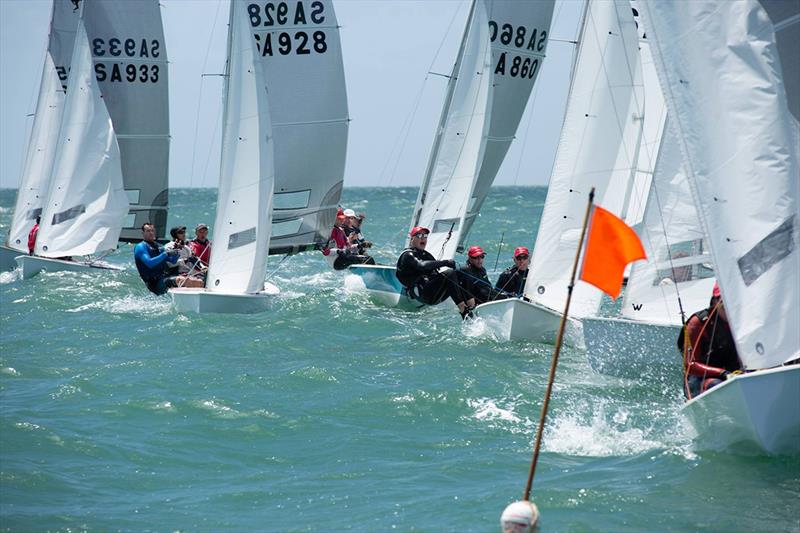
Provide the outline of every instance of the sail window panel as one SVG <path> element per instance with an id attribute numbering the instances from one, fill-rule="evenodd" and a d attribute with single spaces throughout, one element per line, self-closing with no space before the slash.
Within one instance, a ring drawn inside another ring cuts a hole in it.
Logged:
<path id="1" fill-rule="evenodd" d="M 318 206 L 323 195 L 338 183 L 343 181 L 347 143 L 347 123 L 330 123 L 286 126 L 278 127 L 273 122 L 274 144 L 275 192 L 311 190 L 308 206 Z M 337 205 L 339 198 L 332 198 L 332 205 Z"/>
<path id="2" fill-rule="evenodd" d="M 26 218 L 30 220 L 34 220 L 41 215 L 43 211 L 43 207 L 39 207 L 34 209 L 29 210 L 27 216 L 26 214 Z"/>
<path id="3" fill-rule="evenodd" d="M 231 234 L 229 237 L 228 248 L 230 250 L 242 247 L 255 242 L 256 238 L 256 227 L 252 227 L 245 230 Z"/>
<path id="4" fill-rule="evenodd" d="M 301 218 L 286 220 L 278 222 L 273 222 L 272 227 L 272 233 L 271 237 L 272 239 L 294 235 L 299 233 L 303 224 L 303 218 Z"/>
<path id="5" fill-rule="evenodd" d="M 126 189 L 125 191 L 127 195 L 129 204 L 134 205 L 139 204 L 141 194 L 141 190 L 135 189 Z"/>
<path id="6" fill-rule="evenodd" d="M 447 233 L 451 231 L 457 231 L 460 226 L 460 220 L 456 218 L 449 219 L 441 219 L 434 221 L 432 233 Z"/>
<path id="7" fill-rule="evenodd" d="M 54 214 L 52 220 L 52 225 L 56 225 L 73 219 L 84 213 L 85 213 L 86 209 L 85 205 L 78 205 L 64 211 L 60 212 Z"/>
<path id="8" fill-rule="evenodd" d="M 745 284 L 749 286 L 773 266 L 792 253 L 795 249 L 794 237 L 795 217 L 793 214 L 783 222 L 779 227 L 764 238 L 745 254 L 737 262 Z"/>
<path id="9" fill-rule="evenodd" d="M 128 229 L 137 229 L 136 226 L 136 214 L 134 213 L 129 213 L 125 218 L 123 225 L 123 228 Z"/>
<path id="10" fill-rule="evenodd" d="M 273 196 L 273 210 L 279 210 L 300 209 L 308 207 L 311 194 L 311 189 L 306 190 L 286 192 L 275 192 Z"/>
<path id="11" fill-rule="evenodd" d="M 713 278 L 715 275 L 712 264 L 712 260 L 706 244 L 703 239 L 692 239 L 661 247 L 656 255 L 657 265 L 656 275 L 653 280 L 653 285 L 657 286 L 667 281 L 679 283 L 702 279 Z"/>

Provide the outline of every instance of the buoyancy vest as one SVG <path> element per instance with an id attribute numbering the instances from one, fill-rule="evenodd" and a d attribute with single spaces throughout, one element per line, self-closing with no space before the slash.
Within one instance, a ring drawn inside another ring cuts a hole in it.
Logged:
<path id="1" fill-rule="evenodd" d="M 167 265 L 166 261 L 165 261 L 155 268 L 151 268 L 144 264 L 138 257 L 134 256 L 137 269 L 142 280 L 146 283 L 151 283 L 159 280 L 163 275 Z M 139 245 L 144 244 L 149 257 L 153 258 L 161 254 L 162 251 L 158 245 L 154 243 L 150 243 L 146 241 L 142 241 Z"/>
<path id="2" fill-rule="evenodd" d="M 692 359 L 703 364 L 732 371 L 739 369 L 740 365 L 734 339 L 728 323 L 721 319 L 715 317 L 716 323 L 706 324 L 710 317 L 709 309 L 704 309 L 691 315 L 685 326 L 681 328 L 677 341 L 678 347 L 683 354 L 685 343 L 685 331 L 692 318 L 697 317 L 703 326 L 701 338 L 705 347 L 705 353 L 692 353 Z"/>
<path id="3" fill-rule="evenodd" d="M 426 273 L 415 268 L 416 261 L 403 260 L 407 253 L 421 261 L 435 261 L 435 257 L 425 250 L 420 250 L 412 247 L 404 250 L 398 259 L 396 267 L 396 277 L 407 288 L 416 286 L 417 282 L 424 277 Z"/>

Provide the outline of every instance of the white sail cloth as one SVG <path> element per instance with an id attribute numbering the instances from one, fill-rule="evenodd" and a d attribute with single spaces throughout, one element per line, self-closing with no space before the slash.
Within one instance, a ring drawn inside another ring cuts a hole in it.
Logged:
<path id="1" fill-rule="evenodd" d="M 264 73 L 261 62 L 256 59 L 255 43 L 245 1 L 234 0 L 231 5 L 220 177 L 215 225 L 215 246 L 207 278 L 207 288 L 212 291 L 232 293 L 255 293 L 264 288 L 271 224 L 272 197 L 274 182 L 272 134 Z"/>
<path id="2" fill-rule="evenodd" d="M 474 181 L 479 171 L 486 143 L 492 99 L 491 52 L 486 6 L 483 0 L 477 0 L 473 5 L 457 60 L 449 83 L 445 103 L 426 172 L 412 218 L 412 226 L 422 226 L 431 229 L 426 249 L 439 259 L 449 259 L 455 256 L 466 213 L 469 206 Z"/>
<path id="3" fill-rule="evenodd" d="M 82 6 L 84 23 L 91 47 L 97 81 L 115 130 L 119 146 L 125 187 L 130 203 L 130 211 L 120 236 L 124 240 L 139 242 L 141 237 L 140 228 L 145 221 L 155 224 L 158 238 L 165 238 L 167 223 L 170 130 L 169 125 L 168 64 L 159 0 L 114 1 L 106 0 L 82 0 Z"/>
<path id="4" fill-rule="evenodd" d="M 541 0 L 534 2 L 522 2 L 515 0 L 487 0 L 486 5 L 489 22 L 489 35 L 491 43 L 492 89 L 491 111 L 485 148 L 458 240 L 458 248 L 462 250 L 471 227 L 478 215 L 491 186 L 515 136 L 520 121 L 543 64 L 547 47 L 554 4 L 554 0 Z"/>
<path id="5" fill-rule="evenodd" d="M 53 175 L 36 242 L 35 254 L 46 257 L 88 255 L 116 247 L 122 225 L 128 210 L 127 196 L 124 191 L 119 149 L 109 114 L 95 78 L 89 39 L 81 20 L 78 26 L 68 83 L 69 89 L 66 98 L 58 142 L 58 152 L 53 167 Z"/>
<path id="6" fill-rule="evenodd" d="M 647 261 L 636 262 L 633 266 L 625 294 L 622 310 L 622 315 L 629 319 L 657 324 L 682 325 L 681 305 L 686 316 L 707 306 L 715 280 L 709 252 L 683 167 L 682 157 L 675 134 L 666 126 L 663 137 L 642 225 L 638 232 L 646 252 Z"/>
<path id="7" fill-rule="evenodd" d="M 34 224 L 37 216 L 41 215 L 49 188 L 56 152 L 59 130 L 64 107 L 68 68 L 72 57 L 76 30 L 80 15 L 69 0 L 56 0 L 53 4 L 49 40 L 44 62 L 41 81 L 34 120 L 8 237 L 8 245 L 21 252 L 28 253 L 27 236 Z"/>
<path id="8" fill-rule="evenodd" d="M 339 29 L 332 0 L 316 0 L 312 2 L 288 2 L 286 13 L 269 3 L 248 3 L 252 35 L 256 46 L 255 59 L 263 67 L 269 98 L 269 109 L 274 137 L 275 171 L 272 233 L 270 239 L 270 254 L 292 253 L 326 244 L 335 218 L 342 190 L 347 148 L 349 117 Z"/>
<path id="9" fill-rule="evenodd" d="M 800 147 L 796 121 L 789 111 L 773 26 L 761 5 L 757 1 L 721 2 L 698 0 L 691 2 L 644 2 L 641 6 L 659 76 L 684 159 L 684 163 L 704 231 L 710 241 L 713 260 L 739 355 L 747 369 L 771 367 L 799 357 L 800 348 L 800 258 L 798 250 Z"/>
<path id="10" fill-rule="evenodd" d="M 585 12 L 565 118 L 541 223 L 539 229 L 525 292 L 529 298 L 552 309 L 562 309 L 566 299 L 570 273 L 578 245 L 589 193 L 593 186 L 596 190 L 596 203 L 618 215 L 622 213 L 627 192 L 637 164 L 637 154 L 642 128 L 642 115 L 644 103 L 637 33 L 630 5 L 627 1 L 605 2 L 590 0 Z M 577 284 L 572 297 L 571 314 L 580 317 L 594 315 L 600 305 L 602 292 L 586 284 Z"/>

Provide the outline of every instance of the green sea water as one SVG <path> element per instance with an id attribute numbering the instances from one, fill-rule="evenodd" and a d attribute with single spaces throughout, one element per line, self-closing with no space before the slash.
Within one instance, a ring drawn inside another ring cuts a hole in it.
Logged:
<path id="1" fill-rule="evenodd" d="M 253 316 L 177 315 L 166 298 L 149 295 L 135 272 L 131 246 L 124 245 L 108 259 L 127 268 L 124 272 L 101 275 L 46 273 L 23 283 L 15 272 L 0 273 L 0 531 L 498 531 L 502 508 L 522 496 L 553 346 L 499 341 L 478 322 L 464 325 L 446 305 L 407 313 L 374 305 L 344 273 L 331 271 L 318 252 L 270 259 L 269 278 L 282 292 L 273 311 Z M 704 450 L 693 438 L 679 412 L 682 401 L 678 355 L 673 370 L 656 369 L 632 381 L 593 373 L 581 351 L 569 347 L 562 353 L 532 495 L 542 514 L 540 531 L 800 531 L 800 459 Z M 503 242 L 498 270 L 509 265 L 512 247 L 533 244 L 546 190 L 542 188 L 494 188 L 468 242 L 485 247 L 491 270 L 502 234 Z M 346 188 L 342 204 L 367 214 L 364 230 L 379 261 L 393 263 L 403 243 L 417 190 L 408 188 Z M 170 224 L 214 223 L 215 190 L 179 189 L 170 193 Z M 7 232 L 15 192 L 0 190 L 0 232 Z"/>

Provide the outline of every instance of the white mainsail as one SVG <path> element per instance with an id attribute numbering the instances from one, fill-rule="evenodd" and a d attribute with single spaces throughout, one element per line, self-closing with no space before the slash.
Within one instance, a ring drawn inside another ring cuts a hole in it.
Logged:
<path id="1" fill-rule="evenodd" d="M 483 0 L 477 0 L 473 3 L 455 66 L 449 81 L 445 101 L 426 172 L 414 210 L 411 226 L 424 226 L 431 230 L 426 249 L 439 259 L 454 258 L 472 193 L 474 180 L 478 174 L 486 143 L 492 100 L 491 54 L 489 28 L 486 6 Z"/>
<path id="2" fill-rule="evenodd" d="M 544 61 L 550 30 L 554 1 L 521 2 L 516 0 L 489 0 L 486 4 L 489 22 L 489 35 L 491 43 L 492 85 L 492 101 L 485 149 L 458 239 L 458 249 L 463 248 L 471 227 L 478 215 L 485 199 L 514 138 L 520 121 Z"/>
<path id="3" fill-rule="evenodd" d="M 270 113 L 274 137 L 275 177 L 270 254 L 293 253 L 326 245 L 334 221 L 343 186 L 349 121 L 346 89 L 338 24 L 331 0 L 317 0 L 313 2 L 292 2 L 279 5 L 287 7 L 285 11 L 269 3 L 249 4 L 250 23 L 256 48 L 256 60 L 262 66 L 269 96 Z"/>
<path id="4" fill-rule="evenodd" d="M 34 255 L 46 257 L 88 255 L 115 248 L 128 206 L 127 196 L 124 191 L 119 149 L 109 114 L 95 78 L 95 71 L 92 67 L 91 45 L 81 19 L 78 25 L 68 81 L 69 89 L 66 98 L 58 142 L 58 150 L 53 167 L 53 175 L 43 212 Z"/>
<path id="5" fill-rule="evenodd" d="M 715 280 L 709 251 L 683 168 L 682 157 L 675 134 L 666 127 L 660 148 L 642 225 L 638 232 L 648 259 L 634 264 L 629 278 L 622 309 L 622 315 L 627 318 L 648 323 L 680 326 L 690 314 L 707 306 Z M 681 305 L 685 315 L 681 316 Z"/>
<path id="6" fill-rule="evenodd" d="M 68 0 L 55 0 L 53 4 L 50 31 L 33 125 L 8 237 L 8 246 L 20 252 L 28 254 L 27 237 L 34 224 L 37 216 L 41 215 L 49 188 L 61 120 L 64 108 L 68 69 L 72 56 L 77 25 L 80 18 L 80 11 Z"/>
<path id="7" fill-rule="evenodd" d="M 107 108 L 113 122 L 119 146 L 125 187 L 130 204 L 130 211 L 121 234 L 121 240 L 140 241 L 140 225 L 149 221 L 155 225 L 158 239 L 166 235 L 168 191 L 169 142 L 168 65 L 159 0 L 116 1 L 110 0 L 83 0 L 83 18 L 90 41 L 96 77 Z"/>
<path id="8" fill-rule="evenodd" d="M 637 33 L 630 5 L 627 1 L 602 2 L 589 0 L 584 16 L 565 118 L 541 223 L 539 229 L 525 292 L 528 298 L 551 309 L 561 310 L 566 300 L 571 268 L 578 245 L 589 191 L 594 187 L 598 204 L 618 215 L 622 213 L 632 177 L 636 169 L 644 103 Z M 599 290 L 586 284 L 578 284 L 573 292 L 571 314 L 580 317 L 594 315 L 600 305 L 602 294 Z"/>
<path id="9" fill-rule="evenodd" d="M 221 165 L 215 228 L 215 247 L 207 278 L 207 290 L 231 293 L 255 293 L 264 288 L 271 223 L 272 196 L 274 183 L 273 158 L 273 143 L 262 62 L 258 62 L 246 6 L 242 1 L 231 1 L 225 96 Z"/>
<path id="10" fill-rule="evenodd" d="M 691 189 L 711 251 L 739 356 L 747 369 L 772 367 L 797 358 L 800 351 L 800 256 L 798 250 L 800 151 L 797 118 L 790 113 L 773 26 L 764 9 L 754 0 L 735 2 L 646 3 L 642 6 L 661 84 L 676 131 Z"/>

